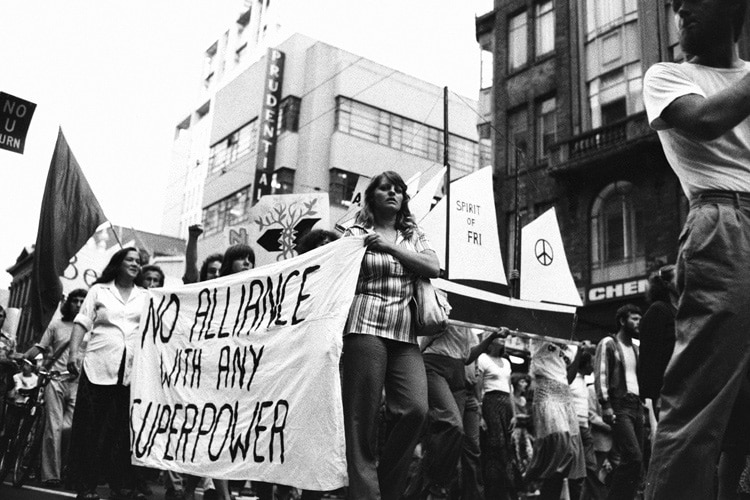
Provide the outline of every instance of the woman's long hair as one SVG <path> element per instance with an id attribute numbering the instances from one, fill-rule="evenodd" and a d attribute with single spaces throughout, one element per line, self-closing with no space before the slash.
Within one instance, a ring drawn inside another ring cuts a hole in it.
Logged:
<path id="1" fill-rule="evenodd" d="M 403 233 L 407 239 L 411 238 L 417 226 L 416 222 L 407 204 L 411 197 L 407 193 L 407 187 L 401 176 L 397 173 L 393 171 L 385 171 L 372 179 L 365 191 L 365 197 L 363 206 L 357 214 L 356 223 L 368 228 L 374 225 L 375 218 L 373 210 L 374 202 L 374 190 L 384 181 L 389 182 L 396 187 L 400 188 L 403 194 L 403 200 L 400 208 L 396 216 L 395 228 Z"/>
<path id="2" fill-rule="evenodd" d="M 219 276 L 223 277 L 232 274 L 232 265 L 235 260 L 243 259 L 247 256 L 254 267 L 255 265 L 255 255 L 253 250 L 249 245 L 243 244 L 238 244 L 229 247 L 224 254 Z"/>
<path id="3" fill-rule="evenodd" d="M 221 265 L 223 261 L 223 255 L 218 253 L 212 254 L 207 257 L 202 264 L 199 273 L 199 281 L 202 282 L 207 280 L 208 270 L 209 265 L 214 262 L 219 262 Z"/>
<path id="4" fill-rule="evenodd" d="M 134 251 L 137 253 L 140 260 L 140 253 L 136 247 L 126 247 L 117 251 L 112 257 L 102 272 L 100 277 L 93 283 L 95 284 L 106 283 L 114 281 L 117 277 L 122 263 L 129 252 Z M 142 275 L 140 270 L 134 281 L 135 285 L 140 286 L 142 285 Z"/>

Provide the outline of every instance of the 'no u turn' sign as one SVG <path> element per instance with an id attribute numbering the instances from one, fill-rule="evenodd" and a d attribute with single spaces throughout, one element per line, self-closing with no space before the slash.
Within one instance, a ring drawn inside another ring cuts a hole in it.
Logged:
<path id="1" fill-rule="evenodd" d="M 0 149 L 4 149 L 18 153 L 23 155 L 26 137 L 35 108 L 36 104 L 0 91 Z"/>

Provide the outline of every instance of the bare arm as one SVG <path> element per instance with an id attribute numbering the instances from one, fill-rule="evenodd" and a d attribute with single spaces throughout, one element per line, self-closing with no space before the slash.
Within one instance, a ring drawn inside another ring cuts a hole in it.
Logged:
<path id="1" fill-rule="evenodd" d="M 69 348 L 70 350 L 67 368 L 71 375 L 76 376 L 80 373 L 81 361 L 81 356 L 79 352 L 81 343 L 87 330 L 81 325 L 75 322 L 71 335 Z"/>
<path id="2" fill-rule="evenodd" d="M 662 112 L 661 117 L 668 125 L 680 131 L 705 141 L 713 140 L 727 132 L 736 126 L 750 115 L 750 73 L 731 86 L 720 92 L 706 98 L 696 94 L 690 94 L 677 98 Z"/>
<path id="3" fill-rule="evenodd" d="M 198 237 L 202 234 L 203 230 L 200 224 L 190 225 L 188 229 L 188 238 L 186 247 L 185 264 L 185 271 L 183 279 L 183 283 L 197 283 L 199 279 L 199 273 L 197 265 L 198 256 L 197 255 L 197 243 Z"/>
<path id="4" fill-rule="evenodd" d="M 494 331 L 485 337 L 480 344 L 478 344 L 471 349 L 468 357 L 465 361 L 465 365 L 468 365 L 475 361 L 481 354 L 485 352 L 494 339 L 499 338 L 504 338 L 508 336 L 509 330 L 502 326 L 500 329 Z"/>
<path id="5" fill-rule="evenodd" d="M 40 352 L 44 352 L 44 351 L 39 345 L 35 345 L 31 347 L 23 354 L 23 358 L 30 360 L 34 359 Z"/>

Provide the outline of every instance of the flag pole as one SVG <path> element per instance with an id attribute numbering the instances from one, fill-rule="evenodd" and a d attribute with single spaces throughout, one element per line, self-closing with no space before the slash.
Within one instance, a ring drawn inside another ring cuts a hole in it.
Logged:
<path id="1" fill-rule="evenodd" d="M 108 221 L 113 234 L 114 234 L 116 240 L 118 245 L 122 250 L 123 246 L 117 233 L 117 232 L 111 222 L 112 221 Z"/>
<path id="2" fill-rule="evenodd" d="M 444 102 L 444 124 L 443 133 L 444 137 L 443 152 L 444 165 L 446 169 L 445 179 L 446 197 L 446 225 L 445 258 L 445 280 L 449 279 L 450 236 L 450 215 L 451 199 L 450 194 L 451 172 L 449 158 L 449 108 L 448 87 L 445 85 L 443 98 Z"/>

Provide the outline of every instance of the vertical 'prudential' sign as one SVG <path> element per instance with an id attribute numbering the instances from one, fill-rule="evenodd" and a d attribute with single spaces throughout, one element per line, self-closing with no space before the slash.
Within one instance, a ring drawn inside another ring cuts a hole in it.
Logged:
<path id="1" fill-rule="evenodd" d="M 265 81 L 263 101 L 260 117 L 259 130 L 259 140 L 254 191 L 254 202 L 257 202 L 260 197 L 271 193 L 271 181 L 274 169 L 276 144 L 277 126 L 282 85 L 285 54 L 274 48 L 269 48 L 267 55 L 267 69 Z"/>

